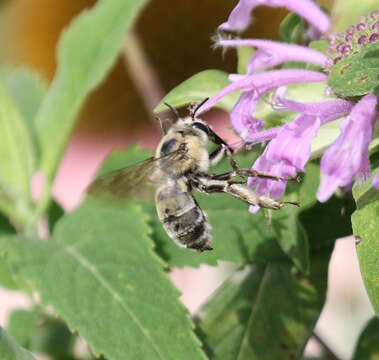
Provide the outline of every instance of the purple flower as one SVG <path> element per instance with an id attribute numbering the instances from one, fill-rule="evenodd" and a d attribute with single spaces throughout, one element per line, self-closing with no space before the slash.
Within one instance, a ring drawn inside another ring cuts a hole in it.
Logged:
<path id="1" fill-rule="evenodd" d="M 322 180 L 317 195 L 319 201 L 324 202 L 330 198 L 338 186 L 348 186 L 357 176 L 368 177 L 370 170 L 368 147 L 372 137 L 376 119 L 377 119 L 376 107 L 378 100 L 374 94 L 366 94 L 354 107 L 349 116 L 344 119 L 340 126 L 341 134 L 337 139 L 325 152 L 321 160 L 321 166 Z"/>
<path id="2" fill-rule="evenodd" d="M 234 31 L 244 31 L 250 22 L 250 14 L 254 8 L 263 5 L 273 7 L 284 7 L 296 13 L 308 21 L 321 32 L 325 33 L 330 28 L 330 23 L 328 18 L 313 1 L 309 0 L 240 0 L 229 16 L 228 20 L 219 26 L 219 30 Z"/>
<path id="3" fill-rule="evenodd" d="M 294 83 L 319 82 L 325 81 L 326 75 L 319 72 L 295 69 L 293 70 L 276 70 L 258 74 L 248 75 L 230 75 L 230 79 L 235 81 L 230 84 L 209 100 L 196 112 L 200 114 L 209 109 L 223 97 L 229 93 L 236 90 L 243 90 L 245 91 L 231 112 L 232 123 L 234 127 L 245 141 L 250 141 L 250 137 L 262 128 L 263 124 L 261 120 L 255 118 L 251 115 L 259 99 L 267 92 L 282 86 Z"/>
<path id="4" fill-rule="evenodd" d="M 368 149 L 378 115 L 376 108 L 378 98 L 372 94 L 365 95 L 356 105 L 350 101 L 334 98 L 328 101 L 309 103 L 301 103 L 285 97 L 286 85 L 313 82 L 326 82 L 327 75 L 322 72 L 297 69 L 262 71 L 290 61 L 299 61 L 319 65 L 329 72 L 338 61 L 358 51 L 366 43 L 378 40 L 376 29 L 378 14 L 372 13 L 364 25 L 363 20 L 356 26 L 352 26 L 345 32 L 329 36 L 330 42 L 328 57 L 317 51 L 302 46 L 265 40 L 256 40 L 219 39 L 217 45 L 225 47 L 232 46 L 250 46 L 258 49 L 248 63 L 246 75 L 229 74 L 231 83 L 204 104 L 199 110 L 199 114 L 209 109 L 224 96 L 233 91 L 240 90 L 242 94 L 231 112 L 232 125 L 246 143 L 252 145 L 269 141 L 262 155 L 258 158 L 253 166 L 255 170 L 280 177 L 295 177 L 297 172 L 304 172 L 311 153 L 311 142 L 317 134 L 320 127 L 331 121 L 347 116 L 341 123 L 341 135 L 326 151 L 321 160 L 322 181 L 317 196 L 320 201 L 326 201 L 334 192 L 338 186 L 348 187 L 357 176 L 368 176 L 370 169 Z M 228 21 L 220 26 L 220 30 L 245 30 L 250 20 L 250 13 L 256 6 L 263 5 L 275 7 L 285 7 L 307 19 L 317 31 L 326 32 L 329 27 L 329 19 L 311 0 L 240 0 L 230 15 Z M 257 105 L 264 93 L 277 89 L 269 104 L 276 111 L 295 111 L 300 114 L 292 121 L 274 128 L 263 130 L 264 122 L 253 115 Z M 268 195 L 276 200 L 284 194 L 286 181 L 276 181 L 260 178 L 249 178 L 248 184 L 261 195 Z M 373 185 L 379 189 L 379 173 L 374 178 Z M 260 208 L 255 206 L 250 208 L 254 212 Z M 365 32 L 369 30 L 374 33 Z"/>
<path id="5" fill-rule="evenodd" d="M 288 177 L 294 178 L 296 175 L 296 169 L 285 161 L 273 162 L 267 158 L 268 147 L 267 146 L 262 155 L 258 158 L 253 167 L 255 170 L 277 176 Z M 273 199 L 277 199 L 281 197 L 285 191 L 286 185 L 286 181 L 275 181 L 259 178 L 253 177 L 248 179 L 248 186 L 255 189 L 259 195 L 265 195 L 269 194 Z M 259 210 L 260 206 L 250 206 L 250 211 L 254 213 Z"/>
<path id="6" fill-rule="evenodd" d="M 349 113 L 353 106 L 351 102 L 344 100 L 336 100 L 313 103 L 302 103 L 284 98 L 283 88 L 279 90 L 275 98 L 274 108 L 282 110 L 294 110 L 302 113 L 293 121 L 288 123 L 281 127 L 264 131 L 251 137 L 252 142 L 258 142 L 255 138 L 259 137 L 259 140 L 263 137 L 265 132 L 269 133 L 272 137 L 272 141 L 268 144 L 264 152 L 257 160 L 253 166 L 255 170 L 264 172 L 281 177 L 296 177 L 296 171 L 305 172 L 305 165 L 309 159 L 311 151 L 311 140 L 315 137 L 320 126 L 326 123 L 337 119 Z M 272 198 L 277 199 L 283 195 L 287 183 L 283 181 L 275 181 L 257 178 L 250 178 L 248 186 L 255 187 L 257 192 L 261 195 L 265 195 L 269 194 Z M 251 210 L 256 211 L 259 207 L 252 207 Z"/>
<path id="7" fill-rule="evenodd" d="M 295 61 L 312 63 L 323 67 L 326 66 L 327 60 L 328 58 L 323 54 L 317 51 L 302 46 L 266 40 L 252 39 L 242 40 L 238 39 L 234 40 L 228 39 L 222 39 L 217 41 L 216 45 L 225 47 L 246 46 L 255 47 L 259 49 L 252 57 L 249 62 L 247 68 L 247 73 L 252 74 L 267 68 L 276 66 L 288 61 Z"/>

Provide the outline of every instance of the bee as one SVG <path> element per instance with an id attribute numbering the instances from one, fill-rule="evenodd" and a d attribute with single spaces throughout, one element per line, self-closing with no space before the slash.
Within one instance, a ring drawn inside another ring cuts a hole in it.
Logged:
<path id="1" fill-rule="evenodd" d="M 180 118 L 178 112 L 171 105 L 165 104 L 176 114 L 177 120 L 167 131 L 160 123 L 164 135 L 157 147 L 154 156 L 133 166 L 112 172 L 95 180 L 87 190 L 90 195 L 108 194 L 119 198 L 136 200 L 141 199 L 149 200 L 154 197 L 158 217 L 168 236 L 181 246 L 199 251 L 213 250 L 211 243 L 211 226 L 208 221 L 206 213 L 201 209 L 193 195 L 193 189 L 207 194 L 218 193 L 226 193 L 251 205 L 259 205 L 260 207 L 277 210 L 286 204 L 299 204 L 287 202 L 278 202 L 266 196 L 261 196 L 245 185 L 248 177 L 260 177 L 278 181 L 292 180 L 258 172 L 252 169 L 240 169 L 233 158 L 233 152 L 229 145 L 212 130 L 211 126 L 196 116 L 196 112 L 206 100 L 191 110 L 190 116 Z M 224 157 L 228 158 L 233 170 L 222 174 L 212 174 L 208 172 L 210 167 L 214 166 Z M 207 147 L 209 140 L 217 145 L 216 150 L 209 154 Z"/>

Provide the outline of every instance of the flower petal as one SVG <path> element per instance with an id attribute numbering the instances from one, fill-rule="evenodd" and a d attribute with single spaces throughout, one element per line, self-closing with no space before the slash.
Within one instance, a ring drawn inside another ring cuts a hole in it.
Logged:
<path id="1" fill-rule="evenodd" d="M 377 99 L 375 95 L 371 94 L 367 94 L 354 106 L 349 116 L 344 119 L 340 126 L 341 134 L 329 148 L 325 152 L 321 160 L 321 166 L 322 180 L 316 197 L 322 202 L 328 200 L 338 186 L 346 186 L 353 181 L 356 176 L 367 176 L 370 168 L 368 154 L 368 147 L 372 136 L 377 115 L 376 111 Z"/>
<path id="2" fill-rule="evenodd" d="M 269 67 L 273 67 L 288 61 L 296 61 L 312 63 L 322 66 L 326 66 L 327 58 L 325 55 L 315 50 L 302 46 L 291 44 L 287 44 L 268 40 L 250 39 L 222 39 L 217 42 L 217 45 L 224 46 L 251 46 L 259 49 L 252 57 L 248 64 L 248 75 Z"/>
<path id="3" fill-rule="evenodd" d="M 263 153 L 256 161 L 252 167 L 257 171 L 281 177 L 296 177 L 296 169 L 285 161 L 273 162 L 267 158 L 267 146 Z M 286 185 L 286 181 L 278 181 L 265 179 L 257 177 L 250 177 L 248 180 L 248 186 L 254 188 L 259 195 L 268 195 L 275 199 L 280 198 L 284 193 Z"/>
<path id="4" fill-rule="evenodd" d="M 308 21 L 323 33 L 329 29 L 330 23 L 328 18 L 313 1 L 309 0 L 240 0 L 229 16 L 228 20 L 219 26 L 219 30 L 236 31 L 244 31 L 249 24 L 251 19 L 250 14 L 254 8 L 263 5 L 273 7 L 284 7 L 296 13 Z"/>
<path id="5" fill-rule="evenodd" d="M 198 109 L 197 114 L 199 115 L 209 109 L 223 97 L 229 93 L 236 90 L 250 91 L 253 90 L 257 92 L 256 96 L 261 95 L 276 88 L 286 85 L 296 83 L 318 82 L 325 81 L 327 77 L 326 75 L 319 72 L 314 71 L 294 69 L 290 70 L 280 70 L 270 71 L 258 74 L 248 75 L 230 75 L 229 79 L 234 82 L 224 88 L 218 93 L 211 98 L 203 105 Z"/>
<path id="6" fill-rule="evenodd" d="M 248 91 L 243 93 L 238 101 L 230 113 L 231 119 L 232 124 L 234 128 L 241 136 L 244 140 L 251 133 L 255 133 L 260 131 L 263 126 L 263 121 L 252 116 L 254 110 L 258 101 L 258 96 L 257 98 L 256 93 L 253 89 L 253 91 Z"/>
<path id="7" fill-rule="evenodd" d="M 379 189 L 379 171 L 375 176 L 373 180 L 373 187 L 377 189 L 378 191 Z"/>
<path id="8" fill-rule="evenodd" d="M 348 114 L 352 109 L 354 105 L 352 102 L 345 100 L 339 99 L 321 102 L 308 103 L 304 103 L 291 100 L 285 97 L 285 88 L 281 87 L 283 88 L 278 89 L 276 93 L 273 98 L 273 108 L 278 111 L 287 111 L 291 110 L 300 112 L 306 115 L 310 115 L 320 117 L 321 125 L 323 125 L 328 122 L 333 121 L 342 117 Z"/>
<path id="9" fill-rule="evenodd" d="M 296 168 L 297 171 L 306 172 L 304 167 L 309 158 L 311 150 L 311 141 L 317 134 L 317 132 L 321 124 L 320 118 L 313 116 L 301 114 L 295 120 L 284 125 L 276 138 L 271 141 L 267 147 L 267 151 L 266 158 L 275 163 L 276 162 L 284 161 Z"/>

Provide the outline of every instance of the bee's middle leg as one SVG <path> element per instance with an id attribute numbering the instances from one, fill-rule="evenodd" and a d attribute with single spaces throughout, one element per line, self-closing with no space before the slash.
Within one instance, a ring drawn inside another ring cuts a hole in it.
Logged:
<path id="1" fill-rule="evenodd" d="M 198 176 L 191 181 L 194 187 L 198 190 L 205 193 L 227 193 L 251 205 L 257 205 L 264 208 L 275 209 L 279 209 L 286 204 L 300 205 L 298 203 L 286 202 L 278 202 L 268 197 L 259 195 L 254 191 L 248 187 L 244 186 L 242 182 L 233 181 L 224 179 L 220 179 L 220 176 L 207 175 L 206 174 Z M 226 175 L 231 173 L 223 174 L 221 175 Z"/>

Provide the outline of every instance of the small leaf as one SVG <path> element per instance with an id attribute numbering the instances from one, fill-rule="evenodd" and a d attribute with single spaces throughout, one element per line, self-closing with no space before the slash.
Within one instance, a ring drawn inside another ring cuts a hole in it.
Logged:
<path id="1" fill-rule="evenodd" d="M 62 34 L 58 47 L 58 69 L 53 82 L 37 114 L 36 123 L 41 150 L 42 160 L 42 169 L 51 183 L 80 109 L 89 93 L 103 80 L 106 74 L 114 63 L 120 50 L 126 34 L 146 0 L 136 0 L 132 1 L 116 0 L 110 1 L 100 0 L 89 10 L 84 10 Z"/>
<path id="2" fill-rule="evenodd" d="M 359 360 L 363 359 L 366 360 L 379 360 L 379 343 L 378 339 L 379 329 L 379 319 L 375 317 L 370 320 L 361 334 L 358 341 L 353 360 Z"/>
<path id="3" fill-rule="evenodd" d="M 8 265 L 3 253 L 0 249 L 0 285 L 8 289 L 14 290 L 18 289 L 18 287 L 12 276 L 12 272 Z M 16 231 L 10 223 L 7 217 L 0 213 L 0 236 L 12 234 L 15 234 Z"/>
<path id="4" fill-rule="evenodd" d="M 125 353 L 132 359 L 205 359 L 199 344 L 192 331 L 192 325 L 185 309 L 178 299 L 179 294 L 164 272 L 164 265 L 152 251 L 152 245 L 148 238 L 149 228 L 146 224 L 146 217 L 136 205 L 131 204 L 121 207 L 117 204 L 107 204 L 93 200 L 86 202 L 72 213 L 63 217 L 55 228 L 53 239 L 47 242 L 29 239 L 11 238 L 0 238 L 1 245 L 6 251 L 15 271 L 25 278 L 34 289 L 39 291 L 42 301 L 53 306 L 56 313 L 65 320 L 72 331 L 77 331 L 92 348 L 97 356 L 103 354 L 108 360 L 125 359 Z"/>
<path id="5" fill-rule="evenodd" d="M 358 257 L 360 265 L 360 269 L 367 293 L 377 316 L 379 316 L 379 270 L 378 261 L 379 257 L 378 226 L 379 202 L 379 191 L 372 187 L 372 179 L 363 183 L 356 182 L 353 188 L 353 193 L 357 208 L 353 214 L 351 219 L 353 228 L 353 232 L 358 241 L 357 248 Z M 378 168 L 372 172 L 376 173 Z"/>
<path id="6" fill-rule="evenodd" d="M 340 61 L 333 67 L 328 79 L 328 84 L 332 89 L 333 91 L 342 96 L 360 96 L 374 91 L 374 89 L 379 85 L 379 57 L 376 55 L 379 50 L 379 42 L 365 45 L 357 54 L 348 56 Z"/>
<path id="7" fill-rule="evenodd" d="M 15 339 L 22 346 L 34 352 L 50 356 L 55 359 L 69 359 L 72 354 L 75 337 L 68 328 L 66 324 L 60 319 L 43 313 L 41 308 L 36 307 L 31 310 L 20 309 L 12 311 L 10 315 L 7 330 Z"/>
<path id="8" fill-rule="evenodd" d="M 1 360 L 35 360 L 35 359 L 30 352 L 24 349 L 14 341 L 14 340 L 4 329 L 0 327 L 0 348 Z"/>
<path id="9" fill-rule="evenodd" d="M 247 73 L 247 67 L 250 60 L 254 54 L 256 50 L 252 47 L 248 46 L 238 46 L 237 48 L 238 62 L 238 74 L 242 74 L 242 75 Z"/>
<path id="10" fill-rule="evenodd" d="M 22 346 L 30 349 L 30 339 L 32 335 L 35 330 L 37 322 L 41 315 L 41 311 L 36 309 L 30 310 L 21 309 L 17 309 L 12 311 L 9 317 L 7 326 L 7 330 L 12 337 Z"/>
<path id="11" fill-rule="evenodd" d="M 5 88 L 0 83 L 0 156 L 1 160 L 0 165 L 0 209 L 12 219 L 21 225 L 25 223 L 30 211 L 31 204 L 30 189 L 30 180 L 32 175 L 35 170 L 35 153 L 28 127 L 25 123 L 7 92 Z"/>
<path id="12" fill-rule="evenodd" d="M 272 359 L 291 359 L 300 358 L 306 344 L 317 320 L 325 299 L 327 270 L 330 250 L 312 258 L 311 277 L 306 277 L 287 262 L 270 263 L 246 268 L 242 271 L 238 271 L 222 284 L 211 299 L 202 307 L 197 316 L 197 323 L 210 357 L 215 360 Z"/>
<path id="13" fill-rule="evenodd" d="M 304 22 L 302 18 L 298 15 L 294 13 L 289 13 L 284 19 L 281 23 L 279 29 L 279 34 L 281 42 L 294 43 L 299 43 L 304 32 Z"/>
<path id="14" fill-rule="evenodd" d="M 56 223 L 57 223 L 59 219 L 63 216 L 65 212 L 63 208 L 60 206 L 61 205 L 54 200 L 50 203 L 50 205 L 48 211 L 48 224 L 50 233 L 52 233 Z"/>
<path id="15" fill-rule="evenodd" d="M 318 51 L 324 54 L 324 55 L 328 55 L 327 50 L 328 50 L 329 42 L 328 40 L 315 40 L 310 42 L 309 47 L 310 48 L 314 50 Z"/>
<path id="16" fill-rule="evenodd" d="M 167 109 L 163 103 L 166 102 L 176 108 L 190 104 L 197 101 L 201 101 L 208 97 L 211 97 L 216 94 L 225 87 L 230 84 L 227 73 L 217 70 L 205 70 L 191 77 L 183 82 L 168 93 L 154 110 L 155 114 Z M 215 106 L 225 110 L 231 110 L 237 101 L 240 94 L 240 92 L 236 91 L 222 98 Z"/>
<path id="17" fill-rule="evenodd" d="M 38 323 L 34 323 L 34 328 L 30 336 L 29 349 L 34 352 L 46 354 L 55 359 L 63 359 L 70 358 L 73 348 L 75 337 L 64 322 L 60 319 L 54 318 L 51 316 L 44 315 L 38 319 Z"/>

